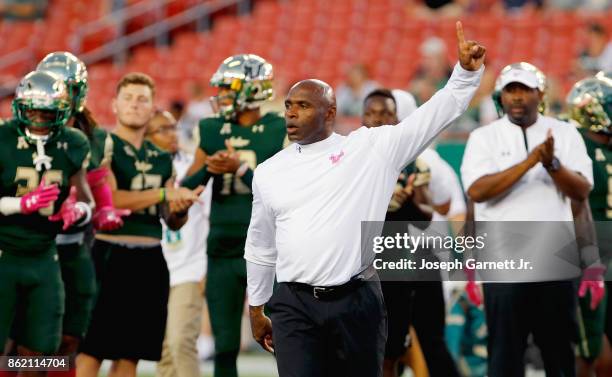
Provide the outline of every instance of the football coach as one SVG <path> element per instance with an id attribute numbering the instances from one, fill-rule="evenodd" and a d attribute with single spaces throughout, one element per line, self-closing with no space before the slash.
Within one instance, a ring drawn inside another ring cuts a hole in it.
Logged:
<path id="1" fill-rule="evenodd" d="M 319 80 L 306 80 L 299 82 L 291 88 L 285 101 L 285 115 L 288 138 L 295 143 L 256 167 L 253 182 L 253 207 L 245 248 L 251 325 L 254 338 L 264 349 L 275 353 L 280 377 L 317 377 L 335 375 L 372 377 L 381 376 L 386 337 L 386 310 L 377 276 L 371 264 L 373 257 L 362 257 L 360 239 L 361 221 L 383 221 L 400 171 L 420 154 L 433 139 L 454 119 L 465 111 L 479 84 L 484 67 L 485 48 L 476 42 L 465 40 L 461 22 L 456 22 L 459 61 L 445 87 L 398 125 L 373 128 L 362 127 L 345 137 L 332 132 L 336 111 L 335 97 L 331 86 Z M 274 275 L 279 283 L 273 294 Z M 264 304 L 268 310 L 270 319 L 264 313 Z"/>

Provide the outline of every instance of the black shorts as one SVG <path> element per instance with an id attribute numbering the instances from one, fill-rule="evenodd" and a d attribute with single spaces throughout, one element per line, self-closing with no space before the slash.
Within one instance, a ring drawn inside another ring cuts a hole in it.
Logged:
<path id="1" fill-rule="evenodd" d="M 169 288 L 169 272 L 160 246 L 141 248 L 130 248 L 97 240 L 92 249 L 98 285 L 98 293 L 89 328 L 80 351 L 99 359 L 123 359 L 160 361 L 162 348 L 166 323 Z"/>
<path id="2" fill-rule="evenodd" d="M 388 322 L 388 332 L 385 350 L 385 358 L 397 358 L 404 354 L 409 344 L 409 328 L 412 322 L 413 308 L 414 284 L 410 282 L 396 281 L 382 281 L 381 286 L 384 299 L 386 306 Z"/>

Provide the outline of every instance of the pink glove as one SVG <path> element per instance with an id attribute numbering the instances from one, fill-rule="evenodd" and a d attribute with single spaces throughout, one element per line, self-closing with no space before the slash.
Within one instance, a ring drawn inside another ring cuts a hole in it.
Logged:
<path id="1" fill-rule="evenodd" d="M 113 206 L 112 199 L 112 192 L 106 180 L 109 172 L 107 168 L 101 167 L 96 169 L 92 170 L 87 173 L 87 180 L 92 192 L 97 207 L 102 208 L 109 206 L 111 207 Z"/>
<path id="2" fill-rule="evenodd" d="M 26 194 L 22 197 L 20 203 L 21 209 L 21 213 L 26 215 L 34 213 L 42 209 L 47 207 L 58 198 L 60 191 L 57 184 L 47 186 L 46 187 L 44 177 L 37 188 L 37 189 Z"/>
<path id="3" fill-rule="evenodd" d="M 47 217 L 51 221 L 58 221 L 63 220 L 63 225 L 62 230 L 66 230 L 85 215 L 86 213 L 84 209 L 81 206 L 77 205 L 76 191 L 76 187 L 72 186 L 68 197 L 63 203 L 59 211 L 54 215 Z"/>
<path id="4" fill-rule="evenodd" d="M 465 287 L 466 292 L 468 299 L 472 304 L 476 306 L 480 306 L 483 302 L 482 295 L 480 288 L 475 281 L 475 270 L 471 269 L 464 269 L 467 276 L 468 281 Z"/>
<path id="5" fill-rule="evenodd" d="M 131 211 L 127 209 L 117 209 L 110 206 L 105 206 L 107 207 L 97 208 L 95 213 L 93 216 L 93 222 L 95 229 L 105 231 L 110 231 L 115 230 L 123 226 L 123 220 L 120 218 L 131 214 Z"/>
<path id="6" fill-rule="evenodd" d="M 105 183 L 106 179 L 107 175 L 108 177 L 109 172 L 108 168 L 104 167 L 100 167 L 95 169 L 88 171 L 87 174 L 87 180 L 89 185 L 93 187 Z"/>
<path id="7" fill-rule="evenodd" d="M 584 270 L 578 293 L 580 297 L 584 297 L 589 290 L 591 296 L 590 309 L 595 310 L 605 295 L 605 288 L 603 275 L 606 267 L 600 266 L 596 266 L 594 267 L 589 267 Z"/>
<path id="8" fill-rule="evenodd" d="M 115 230 L 123 226 L 123 220 L 120 218 L 131 214 L 131 210 L 114 208 L 112 197 L 112 191 L 109 185 L 106 181 L 109 171 L 104 166 L 87 172 L 87 180 L 90 186 L 96 205 L 96 210 L 93 216 L 93 223 L 96 230 L 109 231 Z"/>

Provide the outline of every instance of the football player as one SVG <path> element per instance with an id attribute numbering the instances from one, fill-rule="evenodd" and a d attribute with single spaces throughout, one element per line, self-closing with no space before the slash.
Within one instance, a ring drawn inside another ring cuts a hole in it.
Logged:
<path id="1" fill-rule="evenodd" d="M 109 134 L 97 126 L 85 104 L 88 87 L 86 66 L 82 61 L 69 52 L 55 52 L 47 55 L 37 66 L 37 70 L 50 72 L 61 78 L 65 83 L 70 97 L 71 107 L 71 116 L 66 125 L 81 130 L 88 138 L 91 149 L 91 153 L 87 170 L 87 179 L 96 203 L 96 209 L 93 216 L 93 223 L 97 229 L 113 229 L 122 226 L 121 216 L 127 215 L 130 211 L 114 209 L 112 205 L 112 197 L 104 194 L 109 192 L 105 177 L 107 173 L 107 167 L 100 167 L 103 161 L 107 165 L 112 151 L 112 140 Z M 89 250 L 92 227 L 87 226 L 73 226 L 61 232 L 56 238 L 57 249 L 65 291 L 65 310 L 62 329 L 62 338 L 58 354 L 70 356 L 70 369 L 66 372 L 54 372 L 54 376 L 75 376 L 74 359 L 80 341 L 84 336 L 92 309 L 95 290 L 94 269 Z"/>
<path id="2" fill-rule="evenodd" d="M 89 163 L 90 145 L 82 132 L 65 126 L 71 115 L 70 97 L 66 85 L 60 77 L 48 72 L 34 71 L 25 76 L 17 88 L 13 106 L 14 118 L 0 128 L 0 139 L 5 145 L 0 154 L 0 274 L 0 344 L 4 345 L 14 318 L 19 317 L 22 322 L 16 329 L 17 351 L 18 355 L 51 355 L 55 353 L 60 343 L 62 320 L 64 309 L 64 288 L 61 278 L 57 252 L 54 240 L 57 234 L 73 225 L 84 225 L 91 220 L 93 202 L 86 180 L 85 168 Z"/>
<path id="3" fill-rule="evenodd" d="M 208 265 L 206 295 L 215 342 L 215 377 L 228 377 L 237 375 L 236 361 L 240 346 L 240 332 L 246 285 L 246 264 L 243 258 L 246 236 L 250 220 L 252 203 L 251 184 L 255 167 L 282 149 L 286 139 L 285 120 L 275 113 L 262 114 L 259 106 L 273 96 L 272 82 L 273 76 L 273 66 L 260 57 L 252 54 L 240 54 L 225 59 L 211 79 L 210 84 L 218 89 L 218 94 L 212 99 L 218 112 L 217 117 L 203 119 L 199 125 L 199 146 L 195 155 L 195 160 L 182 184 L 191 187 L 203 183 L 210 175 L 214 176 L 210 221 L 210 231 L 207 243 Z"/>
<path id="4" fill-rule="evenodd" d="M 122 375 L 134 376 L 139 359 L 160 361 L 165 327 L 169 286 L 168 270 L 161 249 L 162 226 L 159 220 L 162 216 L 170 229 L 177 230 L 187 221 L 187 210 L 196 201 L 204 187 L 199 187 L 194 191 L 184 188 L 175 188 L 171 154 L 161 150 L 145 139 L 146 128 L 154 113 L 153 105 L 155 85 L 150 77 L 141 73 L 128 73 L 119 82 L 112 108 L 117 116 L 117 125 L 112 134 L 113 144 L 111 171 L 108 176 L 115 205 L 119 208 L 131 210 L 131 214 L 124 218 L 124 226 L 115 230 L 98 232 L 92 250 L 98 284 L 98 291 L 90 323 L 77 358 L 77 376 L 97 376 L 102 360 L 113 359 L 113 370 Z"/>
<path id="5" fill-rule="evenodd" d="M 603 281 L 599 277 L 603 274 L 604 266 L 610 261 L 612 240 L 612 180 L 612 151 L 611 147 L 612 133 L 612 79 L 601 73 L 594 77 L 583 79 L 574 85 L 567 98 L 569 116 L 573 123 L 577 125 L 593 164 L 594 185 L 589 197 L 589 202 L 592 218 L 595 222 L 598 250 L 603 259 L 604 265 L 585 270 L 585 275 L 590 271 L 592 280 L 580 290 L 581 297 L 579 302 L 580 336 L 579 352 L 585 363 L 580 365 L 588 375 L 609 376 L 612 372 L 610 361 L 610 342 L 612 334 L 612 325 L 609 320 L 611 300 L 597 296 L 597 292 L 602 292 Z M 601 357 L 608 359 L 607 363 L 597 362 Z M 606 281 L 606 289 L 610 292 L 610 282 Z M 595 290 L 587 291 L 592 285 Z M 601 336 L 605 333 L 607 337 Z"/>

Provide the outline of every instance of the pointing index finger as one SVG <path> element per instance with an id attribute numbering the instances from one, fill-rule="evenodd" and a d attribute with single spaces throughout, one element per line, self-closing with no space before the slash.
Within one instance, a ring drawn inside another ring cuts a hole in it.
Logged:
<path id="1" fill-rule="evenodd" d="M 460 45 L 466 44 L 465 43 L 465 38 L 463 29 L 462 24 L 460 21 L 457 21 L 456 24 L 456 28 L 457 38 Z"/>

